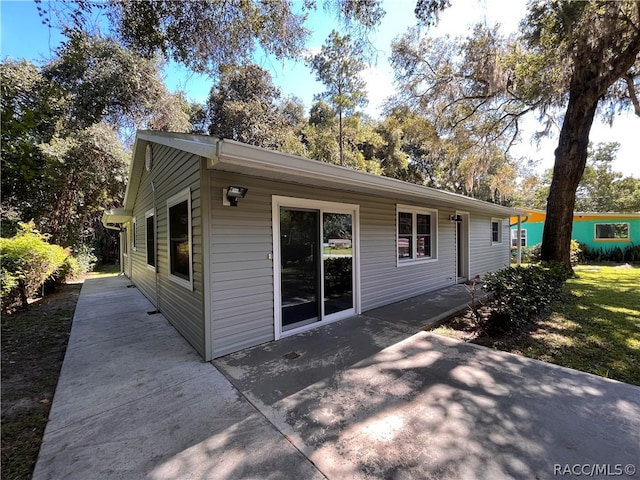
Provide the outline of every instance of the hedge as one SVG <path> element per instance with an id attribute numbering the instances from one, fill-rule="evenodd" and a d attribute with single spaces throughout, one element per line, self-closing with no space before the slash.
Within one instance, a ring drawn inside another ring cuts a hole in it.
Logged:
<path id="1" fill-rule="evenodd" d="M 69 257 L 69 252 L 60 246 L 48 243 L 45 236 L 36 230 L 32 224 L 21 223 L 18 233 L 13 238 L 0 238 L 0 252 L 2 291 L 2 309 L 4 310 L 19 302 L 22 306 L 26 306 L 29 298 L 36 294 L 44 282 L 55 277 L 56 273 L 60 271 Z"/>

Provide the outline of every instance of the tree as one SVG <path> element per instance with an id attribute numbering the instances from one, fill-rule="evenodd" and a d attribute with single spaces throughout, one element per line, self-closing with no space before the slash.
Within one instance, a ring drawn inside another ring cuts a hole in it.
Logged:
<path id="1" fill-rule="evenodd" d="M 506 92 L 509 74 L 503 66 L 503 60 L 510 48 L 510 42 L 499 35 L 497 29 L 477 26 L 468 38 L 433 38 L 421 36 L 419 29 L 413 29 L 393 42 L 391 62 L 395 69 L 395 81 L 398 88 L 397 96 L 388 103 L 389 115 L 400 114 L 405 120 L 407 138 L 406 147 L 414 171 L 423 174 L 426 185 L 448 190 L 486 200 L 507 203 L 514 192 L 516 165 L 507 152 L 518 138 L 520 117 L 533 107 L 514 95 L 499 96 L 497 92 Z"/>
<path id="2" fill-rule="evenodd" d="M 615 185 L 622 177 L 622 173 L 612 171 L 612 162 L 616 159 L 619 143 L 612 143 L 600 143 L 594 147 L 590 145 L 588 151 L 588 156 L 585 169 L 576 192 L 576 201 L 575 210 L 585 212 L 613 212 L 618 210 L 617 201 L 615 197 Z"/>
<path id="3" fill-rule="evenodd" d="M 37 200 L 42 190 L 46 190 L 46 186 L 42 184 L 44 161 L 39 145 L 53 137 L 58 127 L 58 122 L 66 110 L 66 99 L 64 90 L 42 76 L 38 67 L 26 61 L 7 60 L 0 63 L 1 112 L 0 139 L 2 147 L 1 165 L 2 169 L 1 186 L 3 209 L 13 211 L 18 220 L 23 218 L 28 220 L 36 216 L 40 205 Z"/>
<path id="4" fill-rule="evenodd" d="M 379 23 L 384 14 L 380 0 L 306 0 L 301 4 L 287 0 L 191 0 L 179 1 L 165 0 L 149 1 L 127 0 L 109 0 L 105 2 L 97 2 L 90 0 L 63 0 L 47 6 L 42 0 L 35 0 L 44 23 L 50 22 L 47 8 L 55 9 L 55 17 L 71 30 L 86 30 L 92 27 L 97 9 L 106 12 L 113 36 L 119 38 L 123 45 L 145 58 L 152 59 L 159 55 L 166 60 L 173 60 L 183 64 L 195 71 L 216 75 L 221 65 L 240 64 L 250 60 L 258 49 L 273 55 L 279 60 L 299 57 L 310 32 L 304 25 L 309 11 L 315 9 L 320 5 L 336 13 L 348 28 L 366 32 Z"/>
<path id="5" fill-rule="evenodd" d="M 523 36 L 515 42 L 492 42 L 489 36 L 475 34 L 469 46 L 469 71 L 464 75 L 454 75 L 463 87 L 445 105 L 447 111 L 454 114 L 453 118 L 470 119 L 478 116 L 506 123 L 508 138 L 517 139 L 517 122 L 511 121 L 530 111 L 536 111 L 548 120 L 543 133 L 547 133 L 554 120 L 553 113 L 563 112 L 558 146 L 555 152 L 555 165 L 548 200 L 541 255 L 543 260 L 555 260 L 570 265 L 570 247 L 572 220 L 577 188 L 586 164 L 588 140 L 592 122 L 598 109 L 610 120 L 619 109 L 633 107 L 636 114 L 640 115 L 637 93 L 640 80 L 638 57 L 640 50 L 640 1 L 536 0 L 530 3 L 528 17 L 522 22 Z M 427 24 L 433 22 L 437 12 L 448 5 L 447 0 L 421 0 L 417 7 L 417 18 Z M 480 107 L 494 104 L 500 107 L 493 114 Z M 432 56 L 430 65 L 440 60 Z"/>
<path id="6" fill-rule="evenodd" d="M 640 1 L 600 2 L 593 1 L 537 2 L 531 4 L 528 20 L 527 38 L 531 48 L 545 57 L 545 69 L 564 66 L 567 78 L 562 83 L 565 92 L 566 108 L 555 156 L 554 172 L 548 200 L 541 252 L 541 258 L 548 261 L 555 260 L 570 265 L 570 245 L 573 214 L 577 189 L 586 164 L 589 134 L 598 106 L 615 105 L 621 107 L 628 105 L 638 105 L 637 86 L 640 81 L 640 65 L 638 61 L 640 50 Z M 620 96 L 622 89 L 626 89 L 627 97 Z M 640 109 L 636 108 L 636 112 L 640 117 Z"/>
<path id="7" fill-rule="evenodd" d="M 328 90 L 317 96 L 326 100 L 331 107 L 337 112 L 339 133 L 338 137 L 340 165 L 345 165 L 344 152 L 344 117 L 352 114 L 357 106 L 364 106 L 367 102 L 365 87 L 367 83 L 358 75 L 366 68 L 366 64 L 363 60 L 363 48 L 361 43 L 353 41 L 349 35 L 341 36 L 334 30 L 329 36 L 319 53 L 309 58 L 308 62 L 311 68 L 315 71 L 317 79 L 323 83 Z"/>
<path id="8" fill-rule="evenodd" d="M 619 144 L 611 141 L 611 143 L 600 143 L 595 146 L 589 145 L 587 162 L 585 170 L 577 189 L 575 209 L 582 212 L 635 212 L 640 210 L 640 180 L 632 177 L 623 178 L 623 173 L 613 171 L 612 164 L 616 157 Z M 548 170 L 544 175 L 536 196 L 537 201 L 544 202 L 536 208 L 546 208 L 545 200 L 549 195 L 549 190 L 553 176 L 553 170 Z"/>
<path id="9" fill-rule="evenodd" d="M 42 209 L 47 213 L 38 220 L 45 230 L 58 243 L 64 245 L 83 243 L 91 239 L 95 225 L 105 208 L 121 202 L 123 198 L 127 169 L 126 153 L 113 128 L 104 123 L 99 123 L 82 130 L 75 131 L 73 135 L 62 137 L 54 136 L 49 143 L 41 145 L 45 160 L 45 167 L 43 171 L 43 183 L 48 187 L 41 193 Z"/>
<path id="10" fill-rule="evenodd" d="M 209 132 L 214 135 L 239 141 L 266 148 L 278 149 L 293 153 L 302 153 L 303 148 L 295 132 L 304 121 L 304 108 L 299 100 L 291 98 L 281 99 L 281 92 L 273 83 L 269 72 L 254 64 L 222 66 L 218 81 L 212 89 L 208 101 L 209 123 Z"/>
<path id="11" fill-rule="evenodd" d="M 162 130 L 185 131 L 189 130 L 188 108 L 181 94 L 173 95 L 167 90 L 160 75 L 159 65 L 134 54 L 124 48 L 114 40 L 77 31 L 68 31 L 68 39 L 57 51 L 57 57 L 42 69 L 43 76 L 61 87 L 66 92 L 68 110 L 65 120 L 70 123 L 65 127 L 83 129 L 103 121 L 115 127 L 123 138 L 131 135 L 134 129 L 147 127 Z"/>
<path id="12" fill-rule="evenodd" d="M 129 140 L 129 133 L 137 127 L 167 128 L 185 130 L 189 128 L 187 113 L 188 105 L 183 96 L 170 94 L 163 84 L 156 64 L 126 52 L 118 43 L 99 37 L 73 32 L 59 50 L 54 60 L 40 68 L 26 62 L 5 61 L 0 64 L 2 87 L 2 209 L 23 220 L 34 220 L 38 229 L 50 235 L 53 241 L 64 246 L 88 242 L 105 233 L 99 221 L 103 208 L 117 205 L 122 200 L 127 164 L 125 143 Z"/>
<path id="13" fill-rule="evenodd" d="M 335 164 L 340 162 L 340 148 L 338 140 L 341 130 L 343 139 L 342 160 L 343 165 L 352 168 L 382 175 L 381 161 L 385 147 L 383 138 L 380 132 L 378 123 L 370 118 L 356 114 L 343 118 L 342 129 L 340 130 L 337 116 L 332 107 L 320 99 L 312 106 L 308 123 L 302 131 L 303 138 L 308 157 L 317 160 Z"/>

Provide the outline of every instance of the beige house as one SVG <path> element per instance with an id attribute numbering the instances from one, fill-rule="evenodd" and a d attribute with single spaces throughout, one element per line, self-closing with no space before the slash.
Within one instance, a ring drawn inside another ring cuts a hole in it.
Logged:
<path id="1" fill-rule="evenodd" d="M 443 287 L 508 266 L 510 257 L 509 217 L 521 215 L 518 210 L 414 184 L 213 137 L 140 130 L 136 138 L 123 208 L 105 211 L 103 224 L 121 231 L 122 271 L 206 360 L 300 332 Z"/>

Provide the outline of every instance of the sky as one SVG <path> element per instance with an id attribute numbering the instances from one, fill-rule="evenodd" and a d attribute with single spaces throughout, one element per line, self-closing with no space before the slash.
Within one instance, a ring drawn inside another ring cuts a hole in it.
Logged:
<path id="1" fill-rule="evenodd" d="M 26 59 L 38 64 L 49 61 L 63 38 L 58 32 L 43 25 L 33 0 L 8 1 L 0 0 L 0 19 L 1 23 L 0 58 Z M 387 13 L 372 36 L 377 53 L 375 61 L 362 75 L 367 83 L 369 103 L 364 112 L 379 118 L 384 100 L 394 92 L 393 73 L 388 62 L 391 51 L 391 41 L 415 24 L 413 9 L 417 0 L 385 0 Z M 428 33 L 435 35 L 465 36 L 474 23 L 501 24 L 504 32 L 516 32 L 520 21 L 526 13 L 526 0 L 452 0 L 452 6 L 441 14 L 437 27 Z M 605 142 L 619 142 L 621 146 L 612 169 L 640 179 L 640 118 L 629 113 L 618 116 L 611 127 L 597 120 L 591 130 L 590 140 L 594 143 Z M 324 88 L 304 62 L 287 61 L 282 63 L 265 56 L 256 56 L 255 61 L 270 72 L 274 82 L 284 94 L 301 98 L 308 110 L 313 102 L 314 95 L 322 92 Z M 192 73 L 173 63 L 165 69 L 165 82 L 171 91 L 182 90 L 192 101 L 205 102 L 212 84 L 209 78 Z M 538 147 L 530 141 L 537 124 L 533 117 L 525 121 L 523 140 L 510 151 L 517 158 L 522 157 L 538 161 L 537 169 L 540 173 L 553 166 L 553 153 L 557 143 L 557 135 L 543 141 Z M 320 49 L 333 28 L 339 28 L 335 20 L 321 8 L 309 16 L 308 26 L 313 32 L 307 47 L 312 52 Z"/>

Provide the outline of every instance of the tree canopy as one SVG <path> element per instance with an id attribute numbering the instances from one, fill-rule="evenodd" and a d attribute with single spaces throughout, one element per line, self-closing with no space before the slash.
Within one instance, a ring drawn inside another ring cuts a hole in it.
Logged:
<path id="1" fill-rule="evenodd" d="M 400 93 L 398 103 L 405 102 L 422 112 L 432 121 L 439 136 L 447 138 L 457 137 L 456 146 L 463 146 L 465 137 L 473 155 L 472 169 L 488 165 L 495 147 L 506 152 L 519 137 L 519 118 L 533 110 L 547 123 L 541 134 L 547 134 L 553 124 L 561 124 L 558 146 L 548 200 L 542 250 L 543 260 L 557 260 L 569 265 L 572 216 L 576 199 L 576 191 L 585 167 L 590 129 L 597 111 L 609 119 L 621 109 L 632 108 L 639 115 L 637 91 L 640 86 L 640 1 L 533 0 L 529 5 L 529 14 L 521 23 L 522 35 L 513 39 L 502 38 L 495 28 L 477 27 L 468 38 L 452 41 L 421 38 L 417 29 L 394 42 L 392 60 Z M 448 5 L 447 1 L 424 0 L 422 23 L 432 23 L 437 12 Z"/>
<path id="2" fill-rule="evenodd" d="M 605 157 L 615 155 L 615 147 L 599 151 L 603 160 L 587 164 L 589 131 L 595 114 L 611 120 L 622 110 L 630 109 L 640 116 L 637 92 L 640 87 L 640 1 L 532 0 L 518 36 L 504 37 L 498 27 L 478 26 L 464 38 L 433 39 L 424 33 L 450 1 L 446 0 L 416 0 L 415 13 L 419 26 L 393 41 L 391 64 L 395 70 L 396 94 L 379 120 L 366 117 L 356 110 L 366 102 L 365 85 L 359 74 L 366 66 L 366 37 L 384 16 L 383 0 L 307 0 L 303 2 L 248 0 L 159 1 L 111 0 L 62 0 L 50 3 L 36 1 L 46 23 L 45 9 L 55 8 L 67 38 L 53 60 L 40 68 L 26 62 L 2 61 L 2 206 L 26 220 L 37 218 L 37 226 L 65 242 L 91 234 L 98 206 L 108 206 L 122 195 L 123 156 L 135 128 L 141 127 L 214 134 L 506 204 L 537 200 L 548 187 L 547 214 L 542 257 L 568 262 L 571 211 L 608 182 L 620 189 L 608 193 L 629 199 L 616 204 L 632 209 L 638 185 L 615 174 Z M 279 59 L 300 57 L 308 38 L 307 15 L 316 8 L 325 8 L 342 20 L 346 35 L 333 31 L 318 55 L 306 59 L 326 88 L 308 113 L 296 98 L 284 98 L 266 71 L 252 63 L 258 51 Z M 548 134 L 554 125 L 562 126 L 553 170 L 548 183 L 525 171 L 526 162 L 511 157 L 511 146 L 521 139 L 521 118 L 534 112 L 543 123 L 540 135 Z M 206 105 L 191 104 L 182 93 L 169 94 L 158 71 L 169 59 L 210 75 L 214 84 Z M 96 9 L 106 14 L 107 22 L 93 23 Z M 110 183 L 102 183 L 106 171 L 113 172 Z M 71 226 L 63 225 L 64 218 L 72 219 Z"/>
<path id="3" fill-rule="evenodd" d="M 292 98 L 283 99 L 280 91 L 273 83 L 269 72 L 254 64 L 222 66 L 218 80 L 211 91 L 208 101 L 209 132 L 213 135 L 224 137 L 267 148 L 285 150 L 290 153 L 304 154 L 302 145 L 296 134 L 296 129 L 304 120 L 304 108 L 299 100 Z"/>
<path id="4" fill-rule="evenodd" d="M 640 211 L 640 180 L 632 177 L 626 177 L 620 172 L 615 171 L 612 164 L 616 159 L 619 146 L 617 142 L 589 144 L 586 168 L 576 191 L 576 201 L 575 210 L 582 212 L 626 212 L 630 213 Z M 551 169 L 544 174 L 537 192 L 534 207 L 545 209 L 553 173 Z"/>
<path id="5" fill-rule="evenodd" d="M 363 57 L 363 47 L 361 43 L 353 40 L 349 35 L 341 35 L 333 30 L 319 52 L 308 59 L 309 65 L 316 75 L 317 80 L 321 81 L 327 89 L 316 97 L 326 100 L 331 107 L 337 112 L 339 130 L 338 134 L 339 154 L 340 165 L 344 165 L 344 126 L 343 121 L 344 117 L 353 114 L 355 107 L 367 105 L 366 83 L 359 75 L 366 67 Z"/>
<path id="6" fill-rule="evenodd" d="M 65 246 L 95 240 L 101 229 L 98 219 L 105 207 L 115 206 L 121 202 L 126 178 L 127 150 L 133 130 L 140 127 L 185 131 L 189 129 L 188 106 L 183 97 L 167 91 L 156 64 L 133 54 L 114 41 L 73 31 L 53 60 L 40 68 L 26 61 L 4 60 L 0 65 L 2 92 L 2 123 L 0 131 L 2 143 L 2 209 L 13 213 L 17 219 L 34 220 L 38 229 L 50 235 L 53 241 Z"/>
<path id="7" fill-rule="evenodd" d="M 55 8 L 56 15 L 67 28 L 74 30 L 86 30 L 87 26 L 92 24 L 92 16 L 97 9 L 107 13 L 110 31 L 124 46 L 141 56 L 152 59 L 158 56 L 181 63 L 195 71 L 217 75 L 221 66 L 248 62 L 259 49 L 279 60 L 300 57 L 310 33 L 305 24 L 309 12 L 320 7 L 332 12 L 351 30 L 367 32 L 379 23 L 385 13 L 381 0 L 306 0 L 299 2 L 288 0 L 215 0 L 181 1 L 164 0 L 150 1 L 126 0 L 108 0 L 104 2 L 95 2 L 91 0 L 61 0 L 58 5 L 47 5 L 41 0 L 35 0 L 44 22 L 48 23 L 47 9 Z"/>

